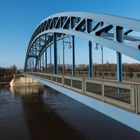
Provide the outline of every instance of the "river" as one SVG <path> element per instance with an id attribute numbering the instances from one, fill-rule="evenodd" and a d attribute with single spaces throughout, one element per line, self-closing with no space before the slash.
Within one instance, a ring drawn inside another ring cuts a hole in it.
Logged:
<path id="1" fill-rule="evenodd" d="M 0 88 L 0 140 L 103 140 L 101 139 L 108 140 L 140 140 L 140 133 L 124 125 L 119 123 L 112 119 L 84 105 L 70 98 L 47 87 L 42 90 L 36 90 L 37 87 L 31 86 L 26 87 L 19 87 L 18 90 L 13 90 L 9 88 Z"/>

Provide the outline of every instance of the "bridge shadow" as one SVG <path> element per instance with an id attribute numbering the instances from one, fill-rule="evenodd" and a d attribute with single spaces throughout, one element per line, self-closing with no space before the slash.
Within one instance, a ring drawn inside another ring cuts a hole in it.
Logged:
<path id="1" fill-rule="evenodd" d="M 30 135 L 30 139 L 33 140 L 75 140 L 84 140 L 84 138 L 70 126 L 55 112 L 55 110 L 50 107 L 48 103 L 47 102 L 47 106 L 44 102 L 43 99 L 44 94 L 42 93 L 45 91 L 39 90 L 38 92 L 34 92 L 37 90 L 33 89 L 36 87 L 29 86 L 27 87 L 20 87 L 20 88 L 19 92 L 17 89 L 15 92 L 16 96 L 18 96 L 20 91 L 20 93 L 22 101 L 23 109 L 24 111 L 27 124 Z M 24 92 L 27 91 L 26 93 Z M 53 93 L 56 94 L 58 93 Z"/>

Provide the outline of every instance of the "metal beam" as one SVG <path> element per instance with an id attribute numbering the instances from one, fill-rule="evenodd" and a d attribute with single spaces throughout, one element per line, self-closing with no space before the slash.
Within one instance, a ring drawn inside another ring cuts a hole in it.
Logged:
<path id="1" fill-rule="evenodd" d="M 57 35 L 58 34 L 54 33 L 54 74 L 57 75 L 58 74 L 58 70 L 57 57 Z"/>
<path id="2" fill-rule="evenodd" d="M 42 69 L 41 59 L 41 57 L 39 63 L 40 64 L 39 67 L 40 65 L 39 69 L 41 73 L 42 71 L 41 67 Z"/>
<path id="3" fill-rule="evenodd" d="M 47 50 L 46 48 L 45 55 L 45 68 L 47 74 Z"/>
<path id="4" fill-rule="evenodd" d="M 42 72 L 44 72 L 44 54 L 43 52 L 41 59 L 42 57 Z"/>
<path id="5" fill-rule="evenodd" d="M 79 12 L 67 12 L 63 13 L 60 13 L 52 15 L 43 20 L 37 27 L 34 31 L 29 43 L 26 55 L 26 60 L 27 62 L 28 56 L 32 50 L 31 48 L 34 47 L 34 44 L 40 45 L 40 40 L 42 40 L 42 35 L 46 34 L 48 35 L 53 33 L 66 34 L 82 37 L 100 44 L 119 53 L 123 54 L 140 61 L 140 50 L 139 34 L 136 34 L 136 35 L 132 37 L 128 35 L 130 32 L 134 31 L 134 33 L 136 32 L 140 32 L 140 20 L 138 20 L 127 18 L 113 16 L 100 14 L 91 13 Z M 122 32 L 118 30 L 120 29 L 112 30 L 110 29 L 115 28 L 122 27 L 128 31 L 124 31 L 123 39 L 119 32 Z M 120 65 L 121 67 L 121 55 L 117 53 L 118 62 L 118 66 Z M 112 37 L 108 35 L 104 36 L 108 31 L 112 31 L 110 33 L 114 36 Z M 49 42 L 47 45 L 51 42 L 53 42 L 53 37 L 50 38 L 46 40 Z M 45 46 L 40 46 L 40 53 L 45 48 L 41 49 L 41 48 Z M 121 68 L 119 68 L 120 72 L 118 73 L 121 73 Z M 114 37 L 117 37 L 116 40 L 114 40 Z M 102 27 L 101 28 L 103 22 L 104 26 Z M 121 38 L 121 41 L 118 39 Z M 41 37 L 41 39 L 38 38 Z"/>
<path id="6" fill-rule="evenodd" d="M 89 44 L 89 78 L 92 78 L 93 76 L 93 68 L 92 55 L 92 42 L 90 40 L 88 46 Z"/>
<path id="7" fill-rule="evenodd" d="M 128 56 L 132 58 L 140 61 L 140 51 L 138 51 L 138 46 L 139 44 L 135 46 L 134 48 L 134 46 L 130 46 L 129 43 L 126 42 L 120 43 L 116 41 L 114 41 L 105 37 L 100 36 L 96 36 L 90 33 L 87 34 L 85 33 L 72 30 L 60 29 L 50 29 L 52 30 L 48 30 L 43 33 L 53 33 L 51 32 L 63 33 L 72 35 L 80 37 L 87 39 L 91 41 L 95 41 L 93 42 L 98 43 L 102 45 L 103 45 L 103 46 L 113 50 L 119 52 Z M 135 47 L 137 46 L 137 48 Z"/>
<path id="8" fill-rule="evenodd" d="M 75 38 L 76 37 L 72 36 L 72 76 L 75 77 Z"/>
<path id="9" fill-rule="evenodd" d="M 117 52 L 117 79 L 120 83 L 122 80 L 122 57 L 121 53 Z M 117 28 L 116 26 L 116 40 L 121 43 L 123 38 L 123 28 L 118 26 Z"/>
<path id="10" fill-rule="evenodd" d="M 52 72 L 52 54 L 51 53 L 52 53 L 51 49 L 51 45 L 50 47 L 50 73 Z"/>

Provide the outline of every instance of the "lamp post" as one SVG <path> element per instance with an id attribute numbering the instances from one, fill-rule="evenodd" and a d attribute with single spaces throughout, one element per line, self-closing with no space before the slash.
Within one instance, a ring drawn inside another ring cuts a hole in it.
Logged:
<path id="1" fill-rule="evenodd" d="M 102 59 L 101 57 L 102 61 L 102 79 L 104 79 L 104 68 L 103 63 L 104 65 L 103 56 L 103 45 L 98 45 L 100 44 L 96 43 L 96 48 L 95 48 L 97 51 L 100 47 L 101 51 L 101 55 Z"/>

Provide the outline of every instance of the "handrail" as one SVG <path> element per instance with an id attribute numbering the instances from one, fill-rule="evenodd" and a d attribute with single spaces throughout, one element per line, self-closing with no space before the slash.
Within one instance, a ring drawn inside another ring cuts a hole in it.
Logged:
<path id="1" fill-rule="evenodd" d="M 122 108 L 136 113 L 140 113 L 140 84 L 132 83 L 133 82 L 129 83 L 123 82 L 125 83 L 120 83 L 115 81 L 103 80 L 97 80 L 85 78 L 74 78 L 72 77 L 49 74 L 45 73 L 47 74 L 36 72 L 35 72 L 24 73 L 35 76 L 36 76 L 43 79 L 63 87 L 68 88 L 72 90 L 76 91 L 87 96 L 101 100 L 101 101 L 109 103 Z M 50 80 L 49 78 L 45 76 L 50 76 Z M 70 80 L 66 82 L 65 80 Z M 55 77 L 55 79 L 52 78 Z M 57 79 L 60 78 L 59 80 Z M 74 85 L 73 83 L 74 81 Z"/>

